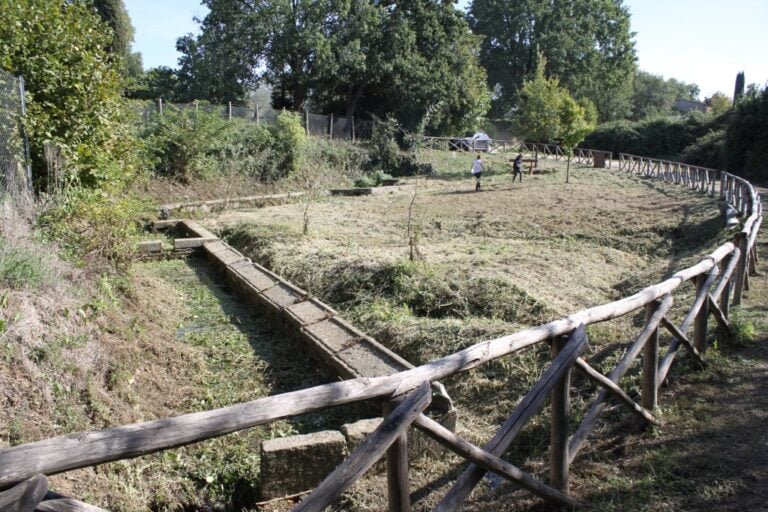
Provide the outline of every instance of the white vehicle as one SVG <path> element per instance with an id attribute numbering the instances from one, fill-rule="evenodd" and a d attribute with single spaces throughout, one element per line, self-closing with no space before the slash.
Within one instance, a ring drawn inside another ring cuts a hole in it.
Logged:
<path id="1" fill-rule="evenodd" d="M 471 151 L 483 151 L 487 152 L 491 151 L 492 145 L 492 138 L 482 131 L 465 132 L 464 137 L 451 139 L 451 149 Z"/>

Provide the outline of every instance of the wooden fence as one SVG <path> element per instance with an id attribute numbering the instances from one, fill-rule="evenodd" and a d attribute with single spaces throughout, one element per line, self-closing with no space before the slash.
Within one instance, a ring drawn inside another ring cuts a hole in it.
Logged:
<path id="1" fill-rule="evenodd" d="M 409 511 L 407 430 L 412 425 L 468 461 L 468 466 L 434 510 L 457 511 L 486 472 L 492 471 L 549 502 L 567 506 L 578 505 L 569 495 L 569 469 L 610 398 L 617 399 L 643 423 L 660 424 L 654 412 L 658 401 L 658 391 L 682 347 L 699 365 L 705 365 L 710 316 L 722 329 L 729 329 L 729 306 L 740 302 L 758 256 L 755 242 L 762 219 L 762 206 L 754 188 L 746 181 L 729 173 L 620 154 L 618 167 L 626 172 L 685 185 L 706 194 L 717 192 L 744 215 L 743 226 L 732 242 L 725 243 L 694 265 L 621 300 L 579 311 L 559 320 L 474 345 L 458 352 L 401 373 L 382 377 L 353 379 L 273 396 L 210 411 L 193 413 L 159 420 L 58 437 L 0 450 L 0 490 L 0 503 L 34 503 L 44 510 L 97 510 L 79 502 L 45 494 L 43 476 L 137 456 L 200 441 L 258 425 L 351 402 L 376 399 L 385 403 L 385 420 L 369 439 L 293 510 L 322 510 L 365 473 L 386 452 L 390 511 Z M 493 438 L 481 448 L 470 443 L 422 414 L 430 400 L 429 384 L 543 342 L 549 343 L 553 361 L 516 407 Z M 622 357 L 606 376 L 582 357 L 588 342 L 586 326 L 631 314 L 644 310 L 645 323 L 636 336 L 626 344 Z M 525 426 L 550 399 L 551 433 L 548 484 L 500 458 Z M 571 378 L 574 369 L 600 388 L 572 436 L 569 423 Z M 642 391 L 639 403 L 620 387 L 621 380 L 642 352 Z M 677 293 L 688 283 L 694 283 L 695 294 L 680 324 L 675 323 L 669 313 Z M 669 332 L 669 342 L 662 354 L 660 331 Z"/>
<path id="2" fill-rule="evenodd" d="M 493 139 L 489 141 L 471 141 L 465 142 L 465 139 L 459 138 L 433 137 L 424 137 L 424 146 L 429 149 L 434 149 L 450 151 L 462 151 L 512 153 L 530 154 L 559 161 L 567 159 L 567 153 L 561 146 L 554 144 L 519 142 Z M 611 168 L 613 161 L 612 153 L 608 151 L 597 150 L 582 148 L 575 148 L 573 155 L 573 161 L 585 165 L 594 165 L 596 157 L 605 161 L 606 167 Z"/>

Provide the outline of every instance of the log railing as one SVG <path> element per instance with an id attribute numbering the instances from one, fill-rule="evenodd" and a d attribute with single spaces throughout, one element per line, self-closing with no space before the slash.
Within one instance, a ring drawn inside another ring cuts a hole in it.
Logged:
<path id="1" fill-rule="evenodd" d="M 39 475 L 47 475 L 172 448 L 282 419 L 347 403 L 375 399 L 390 403 L 389 413 L 379 429 L 298 506 L 296 510 L 321 510 L 365 472 L 379 457 L 388 452 L 390 510 L 410 510 L 409 500 L 406 431 L 411 424 L 471 463 L 436 508 L 441 511 L 457 510 L 486 472 L 490 470 L 557 505 L 575 506 L 568 494 L 569 469 L 610 398 L 615 398 L 644 423 L 660 423 L 655 411 L 659 392 L 681 347 L 700 365 L 706 364 L 709 315 L 719 326 L 728 329 L 730 306 L 740 302 L 757 258 L 756 239 L 762 220 L 762 204 L 750 183 L 731 174 L 671 162 L 619 155 L 620 170 L 675 183 L 709 194 L 717 192 L 745 218 L 738 234 L 694 265 L 679 271 L 667 279 L 617 301 L 579 311 L 567 317 L 471 346 L 461 351 L 395 375 L 348 380 L 273 396 L 218 409 L 90 432 L 72 434 L 0 450 L 0 489 L 7 489 L 0 499 L 38 499 L 41 484 Z M 427 384 L 543 342 L 549 342 L 554 360 L 495 435 L 482 449 L 473 445 L 422 414 L 430 397 Z M 640 310 L 645 312 L 645 324 L 608 375 L 603 375 L 582 357 L 587 345 L 586 326 L 622 317 Z M 547 484 L 501 458 L 526 423 L 542 409 L 548 396 L 551 404 L 550 472 Z M 600 389 L 574 433 L 569 436 L 569 385 L 573 368 Z M 642 353 L 642 392 L 640 404 L 620 387 L 620 382 Z M 674 294 L 689 282 L 695 285 L 695 295 L 679 326 L 670 315 Z M 660 359 L 661 328 L 671 334 L 668 347 Z"/>
<path id="2" fill-rule="evenodd" d="M 485 141 L 473 141 L 468 145 L 460 139 L 443 137 L 428 137 L 424 136 L 424 146 L 429 149 L 445 150 L 488 151 L 503 153 L 517 153 L 534 155 L 559 161 L 567 158 L 567 151 L 559 145 L 551 144 L 523 142 L 515 142 L 498 139 L 489 140 L 490 145 Z M 590 166 L 594 164 L 595 156 L 598 155 L 606 161 L 606 167 L 611 168 L 613 160 L 611 152 L 582 148 L 575 148 L 573 155 L 574 161 L 581 164 Z"/>

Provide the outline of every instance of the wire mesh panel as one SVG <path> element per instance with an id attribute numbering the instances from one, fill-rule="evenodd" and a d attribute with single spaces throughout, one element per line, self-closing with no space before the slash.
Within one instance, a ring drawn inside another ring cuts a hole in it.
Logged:
<path id="1" fill-rule="evenodd" d="M 329 130 L 329 116 L 309 113 L 307 121 L 307 126 L 309 134 L 319 136 L 327 135 Z"/>
<path id="2" fill-rule="evenodd" d="M 23 131 L 22 118 L 24 113 L 23 80 L 0 70 L 0 199 L 10 196 L 17 202 L 28 199 L 31 181 L 28 159 L 29 153 L 26 138 Z"/>

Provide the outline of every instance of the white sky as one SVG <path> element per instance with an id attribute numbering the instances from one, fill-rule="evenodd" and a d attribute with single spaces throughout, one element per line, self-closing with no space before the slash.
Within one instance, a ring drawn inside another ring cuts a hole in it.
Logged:
<path id="1" fill-rule="evenodd" d="M 768 59 L 765 54 L 768 47 L 768 0 L 644 0 L 624 0 L 632 15 L 631 24 L 635 37 L 639 68 L 647 72 L 699 85 L 702 99 L 718 91 L 732 96 L 736 73 L 744 70 L 747 83 L 756 83 L 763 88 L 768 80 Z M 145 69 L 162 65 L 176 68 L 179 55 L 175 50 L 176 39 L 189 32 L 198 31 L 192 17 L 203 17 L 207 10 L 198 0 L 123 0 L 136 30 L 134 50 L 142 53 Z M 469 0 L 460 0 L 457 5 L 465 7 Z"/>

